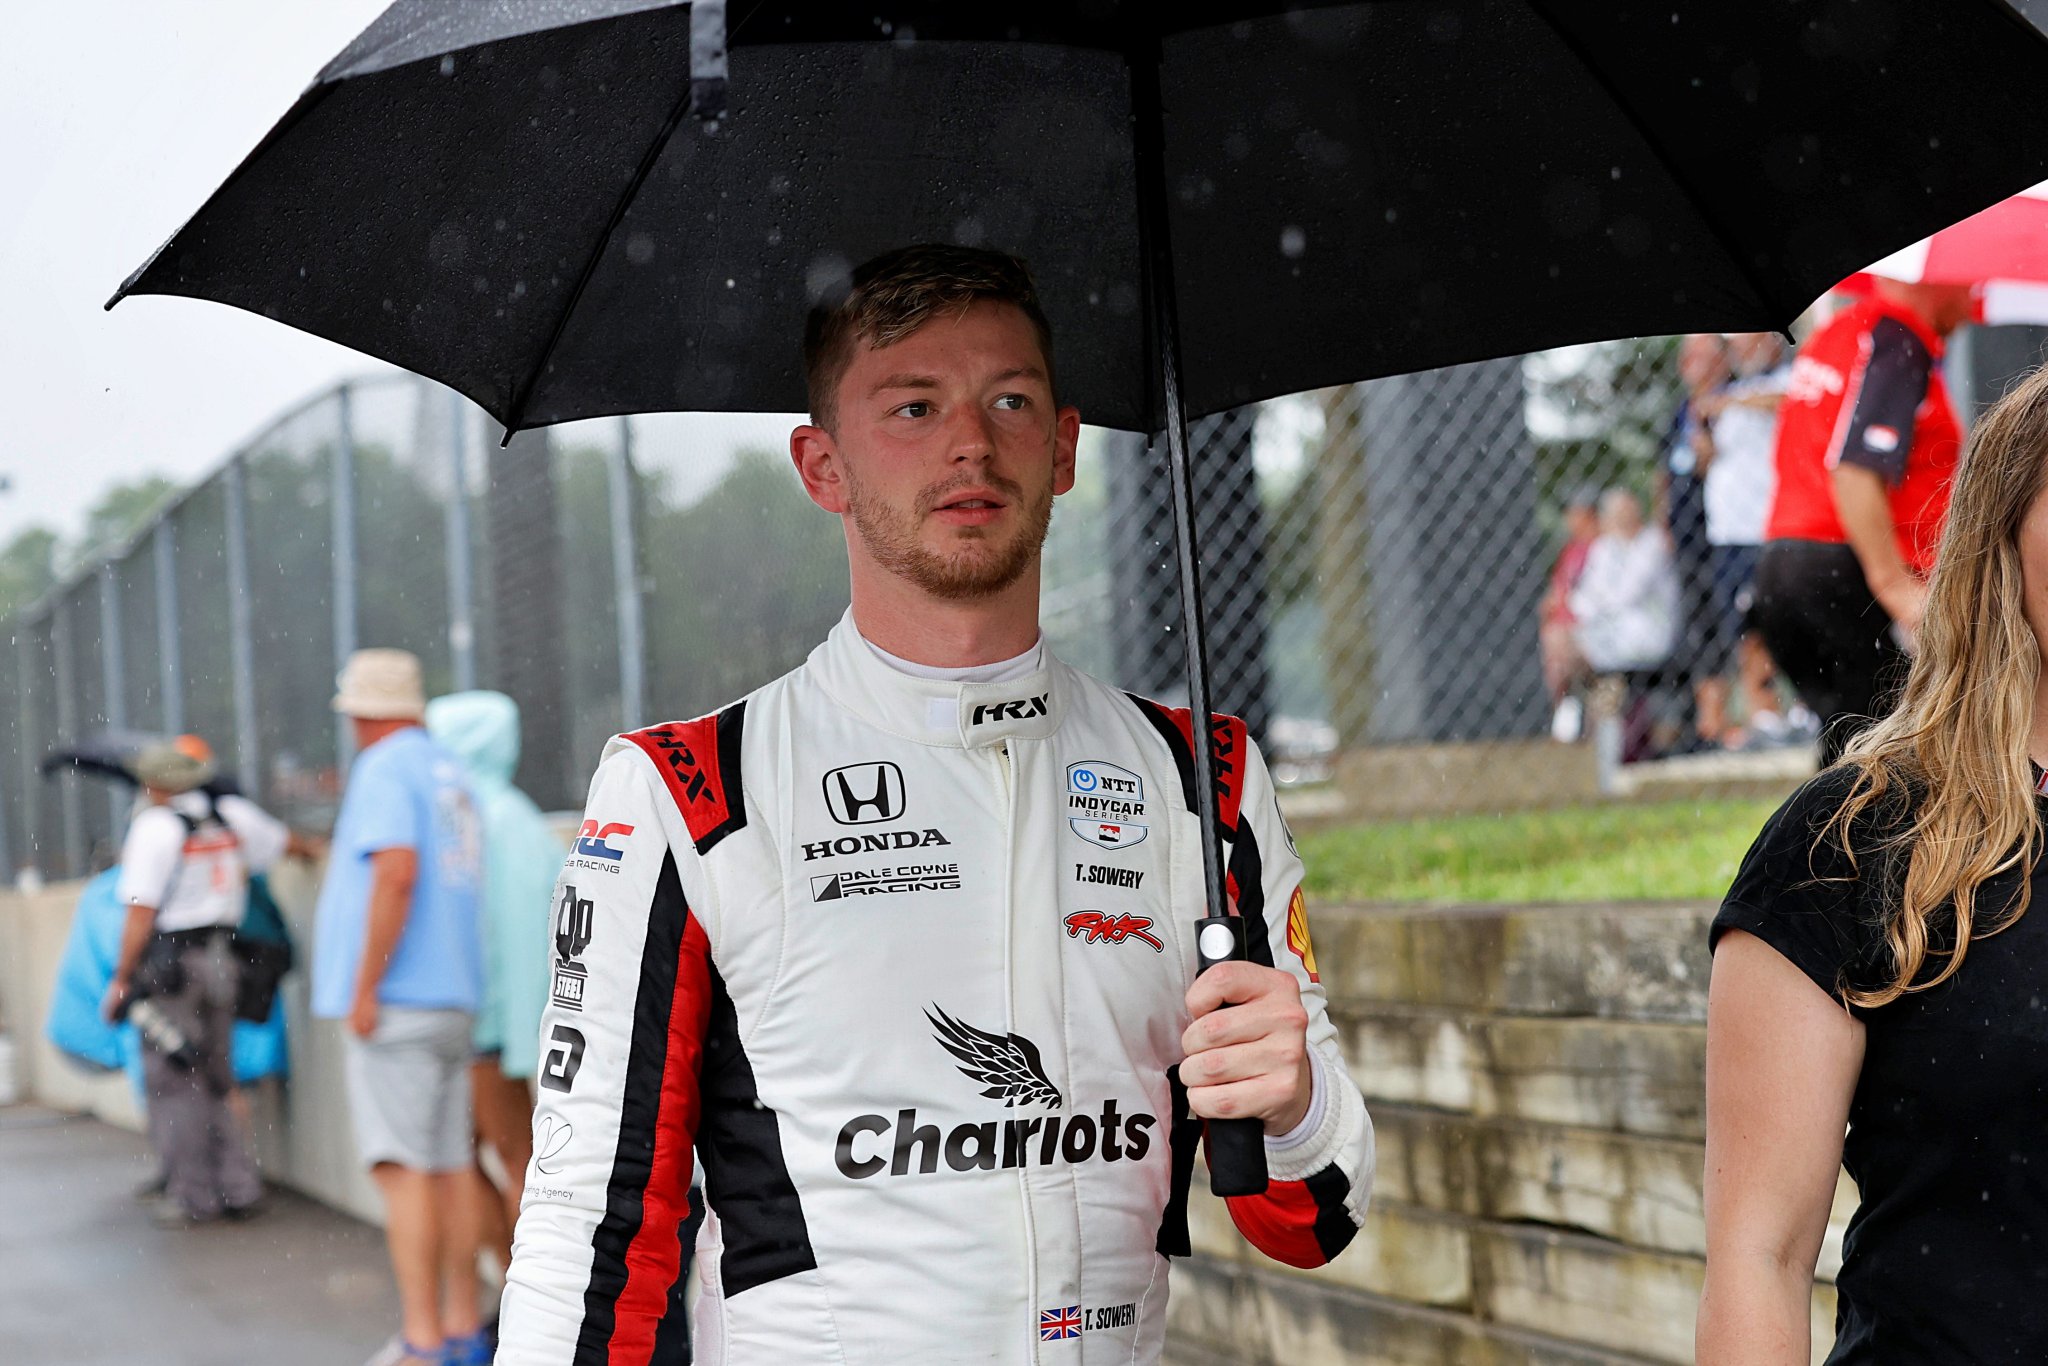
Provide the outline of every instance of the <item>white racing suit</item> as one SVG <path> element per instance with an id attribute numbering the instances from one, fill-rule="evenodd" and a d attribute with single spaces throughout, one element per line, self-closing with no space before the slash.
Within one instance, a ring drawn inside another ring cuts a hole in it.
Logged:
<path id="1" fill-rule="evenodd" d="M 500 1366 L 645 1363 L 675 1280 L 695 1148 L 711 1212 L 699 1245 L 694 1350 L 707 1363 L 1151 1363 L 1162 1346 L 1169 1256 L 1187 1253 L 1185 1200 L 1200 1131 L 1176 1079 L 1203 892 L 1187 714 L 1130 697 L 1049 658 L 1031 677 L 997 685 L 923 681 L 889 668 L 846 619 L 800 668 L 715 715 L 614 738 L 593 781 L 585 821 L 555 894 L 553 991 L 544 1019 L 535 1147 L 503 1310 Z M 1361 1222 L 1373 1172 L 1372 1126 L 1341 1061 L 1312 958 L 1295 857 L 1265 765 L 1239 722 L 1219 716 L 1213 726 L 1232 887 L 1256 961 L 1292 972 L 1308 1009 L 1318 1095 L 1302 1130 L 1269 1147 L 1270 1189 L 1230 1203 L 1238 1228 L 1266 1253 L 1297 1266 L 1320 1265 L 1344 1248 Z"/>

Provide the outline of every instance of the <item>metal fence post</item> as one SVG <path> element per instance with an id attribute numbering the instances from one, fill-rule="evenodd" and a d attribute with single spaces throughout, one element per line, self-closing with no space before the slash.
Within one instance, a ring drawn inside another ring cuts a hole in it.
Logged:
<path id="1" fill-rule="evenodd" d="M 608 483 L 614 584 L 618 630 L 622 729 L 630 730 L 646 724 L 644 622 L 634 517 L 635 508 L 631 418 L 619 417 L 619 436 L 608 454 Z"/>
<path id="2" fill-rule="evenodd" d="M 75 743 L 78 738 L 79 720 L 77 704 L 79 679 L 76 658 L 76 629 L 69 595 L 60 595 L 53 606 L 51 621 L 52 659 L 56 698 L 57 739 L 62 743 Z M 60 785 L 60 807 L 63 831 L 64 875 L 83 876 L 88 860 L 84 839 L 81 789 L 74 778 Z"/>
<path id="3" fill-rule="evenodd" d="M 179 608 L 176 581 L 176 547 L 173 521 L 167 516 L 158 522 L 153 535 L 153 545 L 157 614 L 157 632 L 163 719 L 166 732 L 175 735 L 184 732 L 183 675 L 180 653 Z"/>
<path id="4" fill-rule="evenodd" d="M 232 456 L 225 469 L 227 591 L 229 596 L 231 681 L 237 757 L 237 771 L 246 792 L 260 800 L 267 794 L 257 721 L 254 673 L 252 606 L 248 551 L 246 470 L 242 455 Z"/>
<path id="5" fill-rule="evenodd" d="M 454 684 L 457 691 L 473 690 L 477 685 L 471 539 L 466 468 L 468 423 L 464 397 L 452 390 L 448 392 L 449 416 L 450 491 L 446 517 L 447 557 L 449 593 L 449 640 L 453 655 Z"/>
<path id="6" fill-rule="evenodd" d="M 342 667 L 357 647 L 356 532 L 351 386 L 345 383 L 337 387 L 337 430 L 332 466 L 332 510 L 333 632 L 337 667 Z M 354 755 L 354 733 L 348 717 L 336 716 L 338 766 L 345 769 Z"/>
<path id="7" fill-rule="evenodd" d="M 33 696 L 34 668 L 30 656 L 34 640 L 32 623 L 25 618 L 17 628 L 16 645 L 17 686 L 19 701 L 19 752 L 21 775 L 23 848 L 19 854 L 22 863 L 13 872 L 32 867 L 41 872 L 41 807 L 42 793 L 36 759 L 38 745 Z"/>
<path id="8" fill-rule="evenodd" d="M 122 617 L 116 563 L 111 559 L 101 565 L 97 575 L 100 603 L 101 635 L 101 659 L 106 721 L 110 728 L 121 729 L 128 725 L 125 691 L 125 652 Z M 127 806 L 124 792 L 117 784 L 108 791 L 111 827 L 118 838 Z"/>

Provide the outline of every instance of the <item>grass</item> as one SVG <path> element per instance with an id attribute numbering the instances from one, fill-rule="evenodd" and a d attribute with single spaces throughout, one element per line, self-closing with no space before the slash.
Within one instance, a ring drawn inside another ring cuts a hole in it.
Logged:
<path id="1" fill-rule="evenodd" d="M 1776 801 L 1718 800 L 1570 807 L 1487 816 L 1465 816 L 1330 827 L 1300 837 L 1310 896 L 1323 902 L 1406 901 L 1582 901 L 1673 898 L 1717 899 L 1724 893 L 1761 824 L 1776 806 Z"/>

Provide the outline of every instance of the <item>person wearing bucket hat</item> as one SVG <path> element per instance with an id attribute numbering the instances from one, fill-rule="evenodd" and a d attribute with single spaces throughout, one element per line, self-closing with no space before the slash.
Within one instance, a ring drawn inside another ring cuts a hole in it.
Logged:
<path id="1" fill-rule="evenodd" d="M 349 772 L 315 916 L 312 1014 L 344 1023 L 344 1071 L 358 1158 L 367 1166 L 385 1204 L 387 1241 L 401 1301 L 400 1332 L 375 1360 L 402 1364 L 488 1362 L 475 1270 L 477 1229 L 467 1184 L 472 1157 L 471 1040 L 483 977 L 480 913 L 482 850 L 477 805 L 463 763 L 424 730 L 425 692 L 418 657 L 396 649 L 363 649 L 350 656 L 338 677 L 333 709 L 351 720 L 358 753 Z"/>
<path id="2" fill-rule="evenodd" d="M 137 997 L 146 996 L 166 1029 L 141 1032 L 149 1136 L 164 1164 L 166 1193 L 154 1213 L 159 1223 L 180 1225 L 251 1214 L 262 1196 L 260 1175 L 229 1103 L 234 1089 L 231 1049 L 238 971 L 229 936 L 245 914 L 249 874 L 265 871 L 294 847 L 288 828 L 248 799 L 234 795 L 211 796 L 203 789 L 218 772 L 211 751 L 199 737 L 187 735 L 148 745 L 130 766 L 141 788 L 141 801 L 123 841 L 116 895 L 129 907 L 116 967 L 103 1009 L 109 1020 L 124 1017 Z"/>

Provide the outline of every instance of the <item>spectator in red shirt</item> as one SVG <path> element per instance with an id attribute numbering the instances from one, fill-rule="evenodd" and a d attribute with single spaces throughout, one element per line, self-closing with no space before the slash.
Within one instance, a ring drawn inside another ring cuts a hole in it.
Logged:
<path id="1" fill-rule="evenodd" d="M 1888 708 L 1920 620 L 1961 442 L 1961 429 L 1939 368 L 1944 339 L 1972 313 L 1969 288 L 1878 280 L 1875 294 L 1843 310 L 1810 337 L 1796 359 L 1782 407 L 1775 453 L 1776 490 L 1756 580 L 1756 619 L 1772 655 L 1823 723 L 1822 759 L 1830 764 L 1870 720 Z"/>

